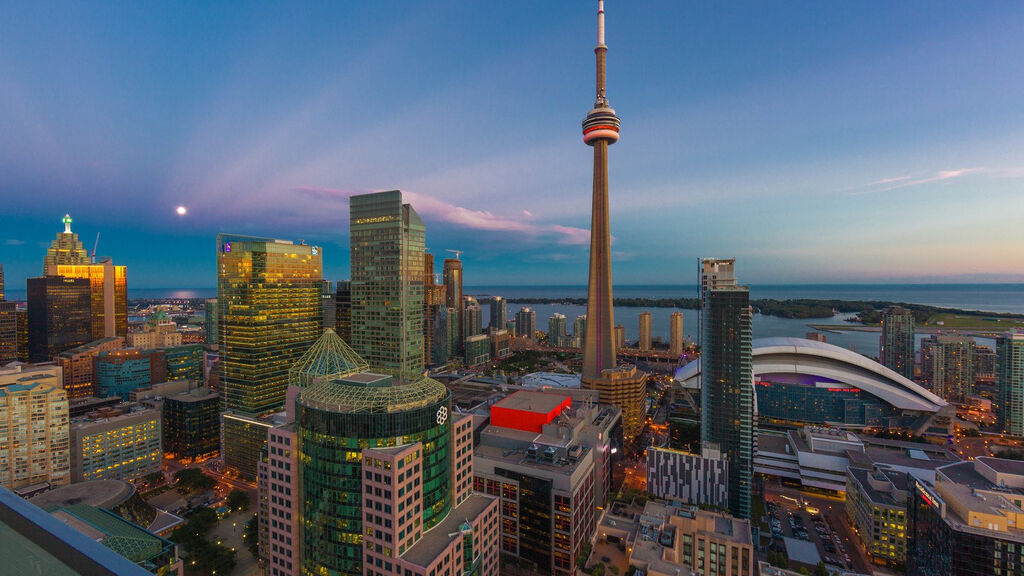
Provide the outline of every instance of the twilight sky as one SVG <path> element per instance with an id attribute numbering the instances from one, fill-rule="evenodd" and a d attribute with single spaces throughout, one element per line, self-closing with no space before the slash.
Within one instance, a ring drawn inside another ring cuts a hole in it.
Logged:
<path id="1" fill-rule="evenodd" d="M 427 245 L 441 258 L 449 248 L 465 250 L 466 284 L 585 284 L 593 153 L 581 141 L 580 122 L 593 102 L 595 1 L 242 3 L 77 3 L 0 1 L 0 255 L 10 288 L 24 289 L 24 278 L 39 273 L 43 254 L 68 211 L 88 249 L 101 231 L 99 253 L 128 266 L 131 288 L 215 286 L 215 236 L 219 231 L 305 240 L 324 246 L 327 279 L 348 278 L 348 194 L 400 187 L 427 223 Z M 748 283 L 910 281 L 1024 281 L 1024 4 L 1013 2 L 632 2 L 608 0 L 609 99 L 623 120 L 622 137 L 609 154 L 615 283 L 693 283 L 696 256 L 737 256 L 740 279 Z"/>

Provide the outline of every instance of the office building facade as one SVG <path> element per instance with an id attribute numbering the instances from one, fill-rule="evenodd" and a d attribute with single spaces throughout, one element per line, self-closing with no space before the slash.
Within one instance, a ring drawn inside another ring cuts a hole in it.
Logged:
<path id="1" fill-rule="evenodd" d="M 491 341 L 489 335 L 483 334 L 477 334 L 467 338 L 464 347 L 464 361 L 466 366 L 475 366 L 488 363 L 491 359 Z"/>
<path id="2" fill-rule="evenodd" d="M 166 361 L 163 350 L 142 350 L 134 348 L 117 350 L 102 351 L 93 360 L 97 392 L 101 397 L 118 396 L 128 402 L 131 392 L 136 389 L 148 387 L 165 381 L 167 376 Z"/>
<path id="3" fill-rule="evenodd" d="M 29 360 L 34 363 L 51 361 L 62 352 L 87 343 L 92 340 L 92 330 L 90 296 L 90 285 L 88 279 L 77 279 L 54 276 L 27 279 L 28 319 L 28 342 Z"/>
<path id="4" fill-rule="evenodd" d="M 0 296 L 0 366 L 2 366 L 18 360 L 18 349 L 17 310 L 16 303 L 11 301 L 5 301 Z"/>
<path id="5" fill-rule="evenodd" d="M 218 322 L 219 324 L 218 302 L 217 298 L 209 298 L 204 301 L 204 326 L 205 344 L 210 347 L 218 345 Z"/>
<path id="6" fill-rule="evenodd" d="M 443 281 L 445 288 L 445 306 L 454 310 L 454 316 L 449 315 L 448 321 L 454 332 L 454 340 L 458 344 L 450 352 L 453 356 L 461 351 L 461 344 L 464 338 L 462 320 L 463 282 L 463 266 L 461 260 L 457 259 L 445 259 L 443 263 Z"/>
<path id="7" fill-rule="evenodd" d="M 101 353 L 124 349 L 126 340 L 122 337 L 112 337 L 99 339 L 61 353 L 55 358 L 56 363 L 61 366 L 63 373 L 63 385 L 70 399 L 81 398 L 95 396 L 99 393 L 96 383 L 95 370 L 95 360 Z"/>
<path id="8" fill-rule="evenodd" d="M 116 266 L 109 258 L 97 263 L 81 264 L 59 264 L 50 266 L 46 274 L 72 278 L 88 279 L 90 287 L 91 328 L 92 340 L 107 337 L 126 336 L 128 331 L 127 312 L 127 274 L 125 266 Z"/>
<path id="9" fill-rule="evenodd" d="M 335 297 L 335 320 L 336 318 L 335 329 L 336 333 L 346 342 L 351 342 L 351 320 L 352 304 L 351 281 L 347 280 L 337 281 Z"/>
<path id="10" fill-rule="evenodd" d="M 162 417 L 159 409 L 126 407 L 125 408 L 101 409 L 71 423 L 70 429 L 71 449 L 71 474 L 72 482 L 110 479 L 132 481 L 161 470 L 162 456 Z"/>
<path id="11" fill-rule="evenodd" d="M 187 463 L 202 461 L 218 455 L 220 446 L 220 423 L 219 396 L 216 392 L 202 386 L 191 390 L 166 397 L 163 402 L 162 409 L 163 452 L 180 462 Z"/>
<path id="12" fill-rule="evenodd" d="M 707 451 L 703 454 L 695 454 L 683 451 L 651 446 L 646 451 L 647 477 L 647 490 L 657 498 L 675 500 L 694 505 L 708 505 L 724 509 L 728 504 L 728 461 L 716 451 Z"/>
<path id="13" fill-rule="evenodd" d="M 425 226 L 411 205 L 403 203 L 401 191 L 393 191 L 353 196 L 350 200 L 350 254 L 352 285 L 352 347 L 375 369 L 417 371 L 423 369 L 423 263 Z"/>
<path id="14" fill-rule="evenodd" d="M 185 345 L 166 348 L 162 350 L 165 360 L 166 373 L 165 377 L 166 381 L 189 380 L 199 383 L 204 382 L 204 352 L 202 344 L 189 344 Z"/>

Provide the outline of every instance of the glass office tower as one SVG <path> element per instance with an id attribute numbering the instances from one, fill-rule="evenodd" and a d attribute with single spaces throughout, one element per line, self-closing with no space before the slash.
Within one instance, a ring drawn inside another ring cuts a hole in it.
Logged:
<path id="1" fill-rule="evenodd" d="M 31 363 L 51 361 L 60 353 L 92 341 L 92 331 L 90 297 L 90 282 L 86 279 L 66 278 L 55 275 L 27 279 L 27 332 L 28 358 Z"/>
<path id="2" fill-rule="evenodd" d="M 245 478 L 255 478 L 259 453 L 266 441 L 266 423 L 257 421 L 258 417 L 280 410 L 284 404 L 289 369 L 321 335 L 321 305 L 322 257 L 320 248 L 284 240 L 227 235 L 221 234 L 217 238 L 218 264 L 218 325 L 220 385 L 224 395 L 224 407 L 229 413 L 224 416 L 222 453 L 225 466 L 236 471 Z"/>
<path id="3" fill-rule="evenodd" d="M 113 264 L 109 258 L 98 263 L 82 264 L 59 264 L 50 266 L 48 274 L 72 278 L 88 279 L 90 284 L 90 300 L 92 320 L 92 339 L 121 336 L 126 337 L 128 332 L 127 309 L 126 266 Z"/>
<path id="4" fill-rule="evenodd" d="M 424 366 L 423 351 L 423 324 L 424 302 L 423 282 L 425 225 L 410 204 L 403 204 L 401 191 L 393 191 L 353 196 L 350 200 L 351 300 L 351 346 L 375 369 L 405 371 L 422 371 Z"/>
<path id="5" fill-rule="evenodd" d="M 296 402 L 296 419 L 300 448 L 299 454 L 302 501 L 302 574 L 363 575 L 363 535 L 362 501 L 363 479 L 362 450 L 369 448 L 399 447 L 419 442 L 423 445 L 422 467 L 422 528 L 425 532 L 445 518 L 452 506 L 452 465 L 450 419 L 452 394 L 444 385 L 417 373 L 378 374 L 364 372 L 327 381 L 320 382 L 302 390 Z M 383 510 L 386 516 L 405 511 Z"/>

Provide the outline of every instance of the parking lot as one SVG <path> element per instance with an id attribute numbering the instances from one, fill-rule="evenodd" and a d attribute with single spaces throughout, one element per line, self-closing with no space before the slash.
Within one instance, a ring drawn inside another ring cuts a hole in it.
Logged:
<path id="1" fill-rule="evenodd" d="M 793 489 L 773 487 L 766 492 L 766 510 L 773 538 L 772 545 L 778 550 L 784 548 L 784 536 L 813 543 L 822 560 L 827 564 L 862 573 L 871 573 L 872 568 L 862 554 L 858 543 L 846 523 L 844 504 L 839 499 L 805 494 Z"/>

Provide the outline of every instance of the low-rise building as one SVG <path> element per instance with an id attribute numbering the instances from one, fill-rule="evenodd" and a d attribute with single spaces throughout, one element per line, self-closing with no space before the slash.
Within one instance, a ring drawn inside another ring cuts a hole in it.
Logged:
<path id="1" fill-rule="evenodd" d="M 200 383 L 204 381 L 204 353 L 202 344 L 188 344 L 163 349 L 166 368 L 166 380 L 170 381 L 181 380 L 191 380 Z"/>
<path id="2" fill-rule="evenodd" d="M 97 390 L 100 397 L 117 396 L 128 402 L 132 390 L 149 386 L 166 381 L 166 362 L 163 350 L 143 350 L 135 348 L 100 352 L 94 359 Z"/>
<path id="3" fill-rule="evenodd" d="M 1005 576 L 1024 573 L 1024 462 L 987 457 L 979 457 L 974 460 L 943 466 L 936 470 L 934 484 L 917 479 L 912 483 L 908 501 L 908 528 L 907 575 L 912 576 L 928 576 L 940 574 L 946 576 Z"/>
<path id="4" fill-rule="evenodd" d="M 907 540 L 907 498 L 913 478 L 910 474 L 877 466 L 872 468 L 849 468 L 846 495 L 846 513 L 860 538 L 865 549 L 875 563 L 901 567 L 905 564 Z"/>
<path id="5" fill-rule="evenodd" d="M 55 358 L 57 364 L 63 368 L 63 385 L 68 394 L 69 399 L 73 399 L 94 396 L 98 393 L 96 384 L 94 359 L 101 353 L 125 348 L 125 337 L 119 336 L 99 339 L 61 353 Z"/>
<path id="6" fill-rule="evenodd" d="M 219 394 L 204 387 L 199 387 L 186 392 L 166 397 L 162 404 L 163 425 L 163 450 L 172 457 L 186 463 L 205 460 L 219 455 L 220 438 Z"/>
<path id="7" fill-rule="evenodd" d="M 647 470 L 646 481 L 647 491 L 652 493 L 656 498 L 680 501 L 687 504 L 708 505 L 723 508 L 728 507 L 728 460 L 717 450 L 705 449 L 702 454 L 695 454 L 683 451 L 659 447 L 650 447 L 646 449 Z"/>
<path id="8" fill-rule="evenodd" d="M 162 447 L 161 414 L 158 410 L 123 404 L 120 408 L 105 408 L 73 421 L 70 426 L 71 448 L 71 477 L 73 482 L 103 479 L 114 479 L 131 481 L 161 470 Z"/>

